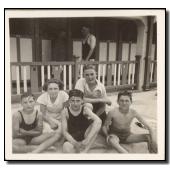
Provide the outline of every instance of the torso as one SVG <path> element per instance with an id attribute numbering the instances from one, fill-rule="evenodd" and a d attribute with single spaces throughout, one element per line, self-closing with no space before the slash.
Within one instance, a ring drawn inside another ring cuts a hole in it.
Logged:
<path id="1" fill-rule="evenodd" d="M 19 127 L 25 130 L 31 130 L 36 128 L 37 124 L 38 111 L 36 109 L 31 115 L 27 115 L 22 112 L 23 111 L 19 111 L 20 117 L 20 122 Z"/>
<path id="2" fill-rule="evenodd" d="M 45 105 L 48 107 L 56 107 L 61 108 L 61 110 L 61 111 L 59 111 L 58 113 L 49 111 L 50 110 L 47 110 L 47 114 L 52 117 L 59 120 L 60 118 L 61 120 L 61 117 L 60 112 L 61 112 L 63 107 L 63 103 L 69 98 L 64 97 L 68 95 L 63 91 L 59 91 L 58 96 L 55 98 L 49 98 L 51 97 L 47 94 L 49 93 L 44 93 L 43 96 L 44 94 L 43 98 L 44 96 Z"/>
<path id="3" fill-rule="evenodd" d="M 128 113 L 124 114 L 119 111 L 119 108 L 115 108 L 113 111 L 112 118 L 112 122 L 110 126 L 110 128 L 114 129 L 114 128 L 122 130 L 130 129 L 130 126 L 132 121 L 134 117 L 134 111 L 130 109 Z"/>
<path id="4" fill-rule="evenodd" d="M 69 107 L 67 108 L 68 114 L 67 122 L 68 124 L 68 130 L 70 134 L 73 134 L 77 132 L 78 131 L 83 131 L 83 132 L 87 129 L 89 125 L 89 121 L 87 117 L 85 116 L 83 112 L 84 112 L 84 107 L 82 107 L 82 108 L 78 115 L 77 116 L 77 112 L 76 115 L 74 115 L 72 114 L 70 109 Z"/>
<path id="5" fill-rule="evenodd" d="M 89 39 L 91 35 L 90 35 L 83 41 L 82 46 L 82 59 L 85 60 L 86 60 L 86 58 L 90 50 L 90 45 L 88 43 L 88 37 Z M 88 59 L 95 59 L 95 49 L 94 49 L 92 54 L 90 58 Z"/>

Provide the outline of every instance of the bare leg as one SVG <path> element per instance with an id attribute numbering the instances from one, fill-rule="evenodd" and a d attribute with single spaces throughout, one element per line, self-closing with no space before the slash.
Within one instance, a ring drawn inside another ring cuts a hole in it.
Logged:
<path id="1" fill-rule="evenodd" d="M 96 138 L 101 127 L 102 126 L 97 126 L 95 129 L 95 133 L 92 138 L 91 138 L 89 143 L 88 144 L 85 148 L 85 149 L 80 152 L 83 153 L 87 153 L 94 142 Z M 93 124 L 89 126 L 86 131 L 84 137 L 85 135 L 85 139 L 91 131 L 93 127 Z"/>
<path id="2" fill-rule="evenodd" d="M 60 139 L 61 135 L 62 134 L 57 131 L 54 136 L 53 136 L 49 138 L 46 139 L 48 140 L 46 140 L 41 144 L 36 148 L 38 149 L 36 149 L 31 153 L 39 153 L 45 150 L 46 149 L 50 148 L 49 147 L 54 145 L 55 143 L 56 142 Z"/>
<path id="3" fill-rule="evenodd" d="M 74 147 L 71 143 L 67 141 L 67 143 L 66 141 L 63 145 L 63 152 L 66 153 L 76 153 L 76 151 Z"/>
<path id="4" fill-rule="evenodd" d="M 132 134 L 129 136 L 128 137 L 126 140 L 126 143 L 136 143 L 143 142 L 147 142 L 148 146 L 148 149 L 150 153 L 157 153 L 157 146 L 156 142 L 152 141 L 150 135 L 148 134 Z"/>
<path id="5" fill-rule="evenodd" d="M 35 137 L 31 140 L 30 144 L 36 145 L 40 145 L 41 143 L 55 135 L 56 132 L 51 132 L 49 133 L 45 133 L 37 137 Z"/>
<path id="6" fill-rule="evenodd" d="M 26 145 L 26 142 L 22 139 L 14 139 L 13 142 L 13 147 L 12 145 L 13 153 L 27 153 L 33 151 L 35 149 L 36 149 L 37 146 L 33 145 Z"/>
<path id="7" fill-rule="evenodd" d="M 119 142 L 119 139 L 116 135 L 112 134 L 108 140 L 108 143 L 120 153 L 128 153 L 128 151 L 121 146 Z"/>
<path id="8" fill-rule="evenodd" d="M 91 139 L 89 143 L 85 148 L 85 149 L 80 152 L 82 153 L 87 153 L 91 147 L 95 140 L 97 136 L 97 134 L 95 134 Z"/>

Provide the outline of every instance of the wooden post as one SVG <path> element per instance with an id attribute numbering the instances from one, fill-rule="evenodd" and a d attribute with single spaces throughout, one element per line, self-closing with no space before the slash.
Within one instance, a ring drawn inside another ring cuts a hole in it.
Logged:
<path id="1" fill-rule="evenodd" d="M 112 64 L 107 64 L 107 86 L 113 85 L 112 84 Z"/>
<path id="2" fill-rule="evenodd" d="M 20 47 L 20 36 L 18 34 L 16 38 L 16 42 L 17 54 L 17 62 L 21 62 L 21 58 Z"/>
<path id="3" fill-rule="evenodd" d="M 36 61 L 41 61 L 41 44 L 39 36 L 39 23 L 38 19 L 34 19 L 34 34 L 32 42 L 32 50 L 33 58 L 33 62 Z M 31 91 L 34 92 L 38 92 L 39 90 L 39 83 L 41 79 L 41 68 L 37 66 L 31 66 L 30 69 L 30 75 L 31 87 Z"/>
<path id="4" fill-rule="evenodd" d="M 156 82 L 157 84 L 157 63 L 155 61 L 154 66 L 154 71 L 153 82 Z"/>
<path id="5" fill-rule="evenodd" d="M 110 81 L 111 77 L 111 70 L 110 69 L 111 65 L 109 63 L 107 64 L 106 65 L 106 74 L 107 72 L 106 79 L 106 85 L 109 85 L 111 80 Z M 106 44 L 107 46 L 107 50 L 106 57 L 107 63 L 109 60 L 109 47 L 110 41 L 109 40 L 105 43 L 108 43 Z"/>
<path id="6" fill-rule="evenodd" d="M 140 66 L 141 58 L 143 58 L 139 55 L 137 55 L 135 56 L 136 60 L 137 64 L 136 62 L 135 73 L 135 78 L 134 76 L 135 81 L 134 79 L 136 85 L 135 89 L 139 90 L 140 88 L 139 79 L 140 81 L 140 74 L 139 76 L 140 70 Z"/>
<path id="7" fill-rule="evenodd" d="M 95 27 L 96 41 L 96 50 L 95 48 L 96 52 L 96 56 L 94 57 L 96 57 L 96 61 L 99 61 L 99 30 L 97 29 L 99 29 L 98 25 L 99 27 L 98 19 L 95 19 Z"/>
<path id="8" fill-rule="evenodd" d="M 30 66 L 30 73 L 31 87 L 31 91 L 34 92 L 38 92 L 39 91 L 38 86 L 38 70 L 37 66 Z"/>
<path id="9" fill-rule="evenodd" d="M 153 32 L 153 27 L 154 17 L 150 16 L 148 18 L 148 28 L 147 43 L 146 49 L 145 64 L 145 69 L 144 78 L 144 82 L 143 89 L 145 90 L 149 90 L 150 86 L 150 69 L 151 53 L 152 44 Z"/>
<path id="10" fill-rule="evenodd" d="M 132 60 L 130 58 L 131 54 L 131 50 L 132 42 L 130 40 L 129 44 L 128 57 L 128 61 Z"/>

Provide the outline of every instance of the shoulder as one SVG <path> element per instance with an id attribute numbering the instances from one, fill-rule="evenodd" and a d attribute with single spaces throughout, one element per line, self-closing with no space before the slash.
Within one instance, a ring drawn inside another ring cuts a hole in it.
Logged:
<path id="1" fill-rule="evenodd" d="M 108 115 L 112 117 L 118 113 L 118 107 L 111 109 L 108 113 Z"/>
<path id="2" fill-rule="evenodd" d="M 62 96 L 66 97 L 67 96 L 69 95 L 64 91 L 62 89 L 60 92 L 59 90 L 59 95 Z"/>
<path id="3" fill-rule="evenodd" d="M 17 119 L 20 120 L 21 118 L 21 116 L 18 110 L 17 112 L 13 113 L 12 117 L 14 121 L 15 120 Z"/>
<path id="4" fill-rule="evenodd" d="M 83 108 L 83 115 L 89 119 L 94 119 L 95 117 L 99 117 L 97 116 L 96 115 L 89 107 L 85 106 Z"/>
<path id="5" fill-rule="evenodd" d="M 48 95 L 48 93 L 47 92 L 43 92 L 38 98 L 37 101 L 42 99 L 46 99 Z"/>
<path id="6" fill-rule="evenodd" d="M 62 113 L 61 113 L 63 117 L 68 118 L 69 114 L 68 116 L 68 108 L 64 108 L 62 111 Z"/>
<path id="7" fill-rule="evenodd" d="M 97 39 L 96 38 L 93 34 L 90 34 L 89 38 L 93 40 Z"/>
<path id="8" fill-rule="evenodd" d="M 77 80 L 75 87 L 75 89 L 82 90 L 83 90 L 85 85 L 86 83 L 86 82 L 85 78 L 81 78 Z M 83 91 L 83 92 L 84 92 L 85 91 Z"/>
<path id="9" fill-rule="evenodd" d="M 85 83 L 85 81 L 86 83 L 85 78 L 81 78 L 79 79 L 78 79 L 76 83 Z"/>
<path id="10" fill-rule="evenodd" d="M 105 90 L 105 87 L 100 81 L 96 80 L 97 81 L 97 85 L 101 88 Z"/>
<path id="11" fill-rule="evenodd" d="M 134 116 L 138 115 L 137 111 L 134 109 L 130 108 L 130 113 Z"/>

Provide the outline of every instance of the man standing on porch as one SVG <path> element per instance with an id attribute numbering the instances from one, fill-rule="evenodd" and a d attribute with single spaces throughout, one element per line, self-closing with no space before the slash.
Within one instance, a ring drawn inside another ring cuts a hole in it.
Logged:
<path id="1" fill-rule="evenodd" d="M 90 29 L 87 26 L 83 26 L 81 31 L 83 36 L 82 49 L 82 60 L 86 61 L 90 60 L 91 61 L 95 61 L 95 53 L 96 39 L 94 35 L 90 33 Z"/>
<path id="2" fill-rule="evenodd" d="M 81 90 L 84 94 L 84 103 L 88 103 L 88 107 L 90 105 L 92 105 L 93 111 L 96 115 L 98 115 L 101 120 L 102 120 L 102 124 L 103 124 L 106 118 L 106 114 L 105 110 L 106 108 L 106 104 L 111 105 L 111 101 L 108 99 L 104 85 L 96 79 L 96 74 L 95 67 L 92 65 L 87 65 L 83 67 L 84 71 L 84 78 L 81 78 L 76 82 L 75 89 Z"/>

